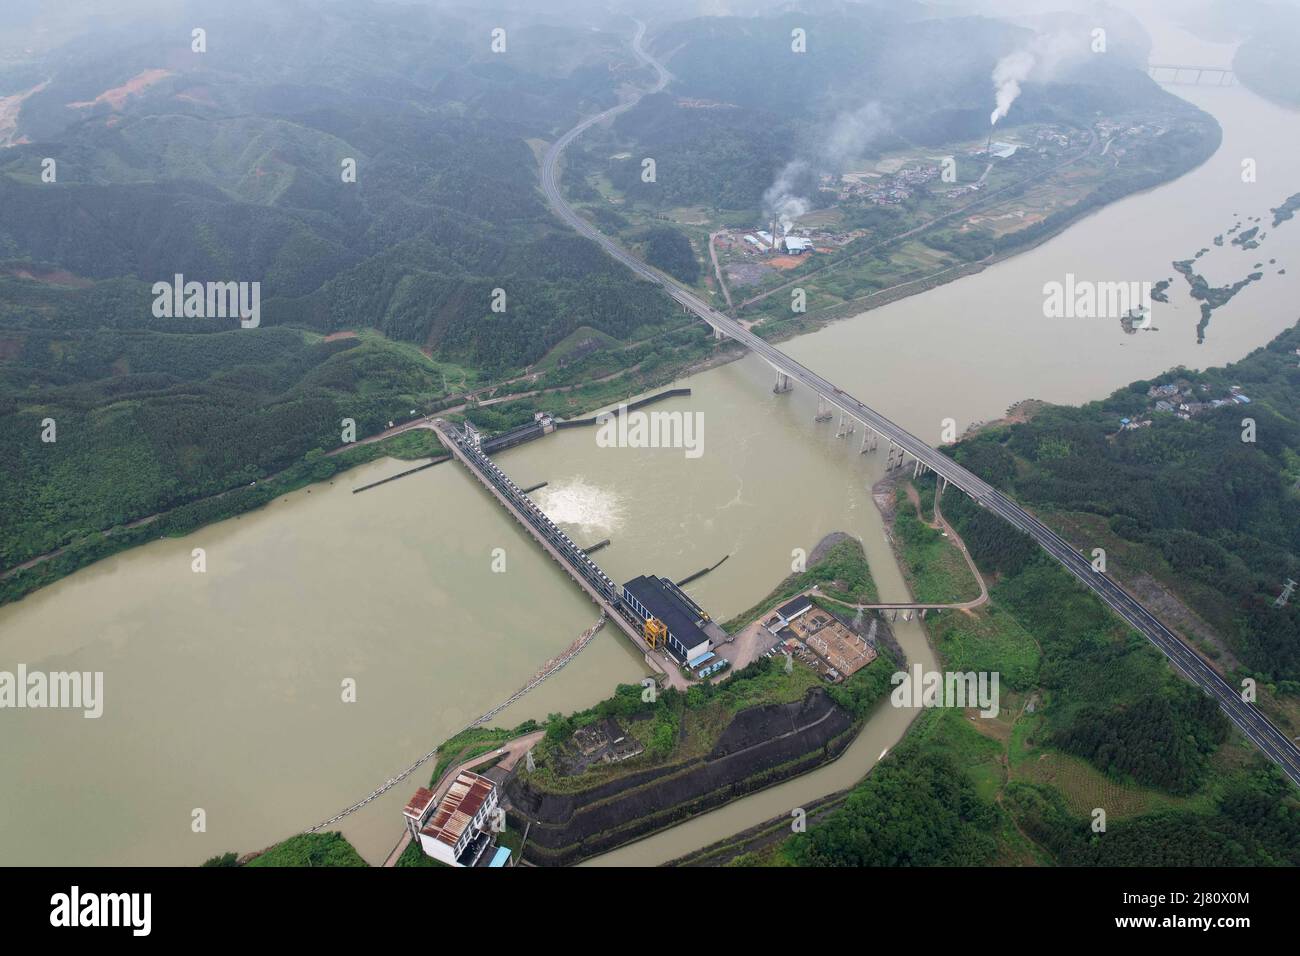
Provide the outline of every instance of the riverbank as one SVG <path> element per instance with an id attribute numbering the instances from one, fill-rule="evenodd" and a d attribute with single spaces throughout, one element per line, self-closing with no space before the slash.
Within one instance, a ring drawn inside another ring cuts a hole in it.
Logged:
<path id="1" fill-rule="evenodd" d="M 167 537 L 182 537 L 209 525 L 258 510 L 293 492 L 328 482 L 344 471 L 387 457 L 410 461 L 442 456 L 445 452 L 429 432 L 411 431 L 388 436 L 380 442 L 359 444 L 332 455 L 310 454 L 300 462 L 267 478 L 116 527 L 88 535 L 60 549 L 32 559 L 0 575 L 0 606 L 16 601 L 95 562 L 141 544 Z"/>
<path id="2" fill-rule="evenodd" d="M 547 738 L 538 751 L 537 772 L 507 781 L 508 808 L 514 826 L 530 833 L 525 859 L 536 865 L 569 865 L 661 832 L 712 809 L 803 776 L 839 758 L 859 736 L 860 729 L 888 690 L 888 677 L 898 668 L 902 653 L 884 621 L 875 621 L 868 631 L 877 657 L 839 684 L 825 684 L 809 663 L 764 655 L 717 683 L 700 685 L 683 694 L 669 692 L 647 702 L 635 687 L 621 688 L 616 696 L 595 708 L 549 724 Z M 849 535 L 828 534 L 813 551 L 818 557 L 801 579 L 823 583 L 827 590 L 863 589 L 870 577 L 861 545 Z M 781 584 L 759 606 L 764 609 L 779 603 L 788 586 Z M 603 756 L 611 740 L 622 741 L 612 764 Z"/>
<path id="3" fill-rule="evenodd" d="M 485 403 L 451 402 L 446 411 L 489 417 L 489 430 L 500 430 L 525 423 L 542 402 L 529 400 L 549 396 L 580 404 L 581 412 L 592 411 L 741 358 L 746 353 L 732 342 L 697 343 L 670 344 L 667 354 L 687 353 L 682 360 L 651 355 L 653 367 L 648 373 L 643 362 L 606 374 L 596 374 L 586 385 L 570 382 L 509 394 L 498 394 L 509 386 L 522 387 L 529 376 L 515 376 L 474 389 L 474 396 L 492 395 Z M 1222 135 L 1216 122 L 1196 160 L 1167 178 L 1126 182 L 1120 188 L 1100 187 L 1084 200 L 1058 212 L 1037 225 L 1010 235 L 1006 247 L 978 262 L 956 265 L 930 276 L 904 281 L 823 311 L 790 318 L 760 318 L 753 330 L 770 342 L 782 342 L 820 330 L 830 324 L 926 292 L 1031 250 L 1064 231 L 1080 218 L 1135 193 L 1164 185 L 1194 168 L 1215 152 Z M 152 529 L 173 536 L 190 532 L 206 524 L 254 510 L 272 499 L 261 494 L 249 495 L 236 488 L 217 495 L 94 533 L 47 554 L 36 556 L 0 574 L 0 605 L 17 599 L 99 559 L 152 539 Z M 330 478 L 340 469 L 374 459 L 348 449 L 345 463 L 327 475 L 311 452 L 300 463 L 261 481 L 285 481 L 285 491 Z M 168 527 L 142 530 L 169 515 Z M 585 363 L 581 362 L 564 375 L 573 376 Z M 337 448 L 325 454 L 331 459 L 341 454 Z M 645 343 L 631 343 L 625 349 L 640 349 Z M 222 508 L 211 508 L 212 501 L 224 500 Z M 404 425 L 389 430 L 399 434 Z M 374 442 L 374 436 L 357 444 Z"/>
<path id="4" fill-rule="evenodd" d="M 748 618 L 763 618 L 767 610 L 796 594 L 814 587 L 823 594 L 876 595 L 875 585 L 869 579 L 864 581 L 853 564 L 852 555 L 861 553 L 861 544 L 845 532 L 833 532 L 823 537 L 809 555 L 809 570 L 789 576 L 752 609 L 728 622 L 727 629 L 740 628 L 737 639 L 750 631 L 754 625 L 745 626 Z M 667 866 L 725 866 L 744 856 L 752 863 L 777 850 L 792 832 L 793 817 L 788 809 L 780 815 L 752 825 L 682 855 L 658 863 Z M 822 762 L 821 767 L 837 762 L 841 772 L 858 756 L 866 756 L 861 747 L 866 742 L 868 725 L 880 709 L 887 689 L 883 688 L 878 698 L 870 703 L 840 746 Z M 855 778 L 852 783 L 799 802 L 801 826 L 820 824 L 838 810 L 861 778 Z M 876 623 L 876 640 L 884 652 L 871 667 L 879 666 L 882 672 L 908 668 L 911 663 L 883 616 Z M 895 478 L 886 478 L 873 489 L 874 493 L 887 484 L 891 492 L 884 501 L 877 493 L 872 497 L 889 527 L 893 512 Z M 863 775 L 908 733 L 914 713 L 910 712 L 894 738 L 864 766 Z M 791 776 L 805 776 L 818 768 L 811 767 Z M 841 618 L 841 623 L 852 628 L 858 625 Z M 834 614 L 835 610 L 825 603 L 818 605 Z M 925 632 L 919 621 L 914 626 Z"/>
<path id="5" fill-rule="evenodd" d="M 12 800 L 14 825 L 0 835 L 6 858 L 40 863 L 189 864 L 231 846 L 260 847 L 346 804 L 511 691 L 591 622 L 588 606 L 461 474 L 441 466 L 357 497 L 342 482 L 299 492 L 247 519 L 210 526 L 193 539 L 155 541 L 121 554 L 0 610 L 6 661 L 108 673 L 109 706 L 102 721 L 62 723 L 34 711 L 16 712 L 8 766 L 28 784 Z M 1237 356 L 1272 338 L 1278 307 L 1294 322 L 1292 286 L 1257 284 L 1244 292 L 1215 324 L 1226 334 L 1198 349 L 1180 348 L 1178 322 L 1160 319 L 1161 334 L 1126 336 L 1094 324 L 1040 321 L 1044 276 L 1140 277 L 1163 274 L 1178 248 L 1164 249 L 1158 235 L 1212 235 L 1224 215 L 1275 204 L 1285 192 L 1262 184 L 1234 188 L 1241 154 L 1275 170 L 1294 150 L 1273 112 L 1254 110 L 1245 90 L 1197 91 L 1233 135 L 1213 164 L 1173 186 L 1109 208 L 1037 253 L 874 313 L 870 322 L 844 322 L 790 346 L 794 356 L 919 435 L 937 440 L 940 420 L 994 418 L 1024 394 L 1078 404 L 1174 364 L 1204 363 L 1225 349 Z M 709 416 L 709 452 L 695 462 L 599 449 L 579 430 L 504 453 L 501 465 L 523 486 L 550 481 L 536 500 L 582 542 L 612 538 L 600 561 L 619 582 L 648 571 L 678 578 L 729 553 L 729 562 L 694 586 L 691 595 L 723 621 L 754 603 L 761 588 L 789 573 L 792 548 L 844 527 L 866 544 L 882 598 L 902 600 L 905 592 L 867 493 L 881 462 L 811 423 L 816 401 L 806 394 L 772 395 L 769 368 L 752 356 L 693 379 L 690 406 Z M 915 715 L 884 705 L 839 760 L 592 860 L 592 864 L 658 864 L 856 784 Z M 592 704 L 605 688 L 641 678 L 639 659 L 613 640 L 595 642 L 579 661 L 500 719 L 507 726 Z M 391 849 L 403 797 L 391 793 L 342 827 L 347 839 L 375 864 Z M 201 748 L 206 758 L 180 777 L 144 779 L 130 769 Z M 935 669 L 918 621 L 895 624 L 909 658 Z M 200 791 L 213 833 L 176 835 Z M 358 676 L 361 705 L 338 704 L 339 679 Z M 208 575 L 190 574 L 190 547 L 208 547 Z M 488 548 L 508 551 L 509 575 L 490 574 Z M 388 463 L 362 466 L 358 485 L 398 469 Z M 100 801 L 88 804 L 83 781 L 95 778 Z M 1102 785 L 1078 799 L 1110 800 Z"/>

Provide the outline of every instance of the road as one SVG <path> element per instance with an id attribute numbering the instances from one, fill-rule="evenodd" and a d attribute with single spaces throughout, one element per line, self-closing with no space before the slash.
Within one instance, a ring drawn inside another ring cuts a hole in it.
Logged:
<path id="1" fill-rule="evenodd" d="M 523 735 L 506 742 L 498 749 L 471 758 L 457 765 L 450 767 L 443 775 L 434 790 L 434 801 L 441 801 L 450 785 L 462 771 L 468 770 L 493 760 L 497 761 L 496 766 L 508 771 L 545 736 L 545 730 Z M 410 831 L 404 827 L 402 837 L 381 866 L 388 868 L 394 867 L 411 841 Z"/>
<path id="2" fill-rule="evenodd" d="M 453 427 L 441 419 L 435 419 L 434 430 L 440 441 L 479 482 L 573 579 L 603 612 L 603 619 L 611 620 L 639 650 L 650 667 L 665 676 L 669 686 L 684 691 L 688 686 L 679 668 L 664 651 L 650 648 L 634 622 L 625 615 L 620 607 L 619 589 L 591 559 L 486 456 L 458 440 Z"/>
<path id="3" fill-rule="evenodd" d="M 557 216 L 640 277 L 661 287 L 666 294 L 723 334 L 744 345 L 768 362 L 776 371 L 813 392 L 903 450 L 926 467 L 1029 536 L 1130 625 L 1162 651 L 1179 671 L 1216 699 L 1233 723 L 1296 784 L 1300 787 L 1300 749 L 1253 704 L 1249 703 L 1189 646 L 1106 574 L 1093 570 L 1092 563 L 1061 536 L 995 488 L 903 428 L 801 364 L 710 305 L 674 279 L 649 266 L 578 214 L 559 191 L 558 164 L 565 148 L 590 127 L 614 117 L 636 105 L 639 95 L 584 120 L 553 143 L 544 156 L 540 178 L 546 199 Z M 642 48 L 645 25 L 639 21 L 631 46 L 639 59 L 656 70 L 657 82 L 649 92 L 660 92 L 669 82 L 670 73 Z"/>
<path id="4" fill-rule="evenodd" d="M 715 231 L 709 234 L 709 253 L 715 277 L 719 287 L 724 296 L 728 309 L 733 309 L 734 305 L 729 289 L 727 285 L 718 259 L 716 245 L 716 238 L 719 233 Z"/>

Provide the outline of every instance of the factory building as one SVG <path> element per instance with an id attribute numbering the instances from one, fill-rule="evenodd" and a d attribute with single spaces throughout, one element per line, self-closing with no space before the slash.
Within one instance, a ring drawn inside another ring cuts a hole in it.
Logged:
<path id="1" fill-rule="evenodd" d="M 623 584 L 623 600 L 644 622 L 643 632 L 648 644 L 655 648 L 664 647 L 681 662 L 690 661 L 709 651 L 710 641 L 725 638 L 725 634 L 710 617 L 669 579 L 647 575 L 643 575 Z"/>
<path id="2" fill-rule="evenodd" d="M 812 244 L 811 240 L 805 238 L 792 236 L 784 236 L 784 244 L 787 252 L 791 254 L 802 254 L 808 252 L 812 249 Z"/>
<path id="3" fill-rule="evenodd" d="M 782 626 L 788 625 L 813 608 L 813 603 L 807 595 L 802 595 L 777 608 L 777 612 Z"/>

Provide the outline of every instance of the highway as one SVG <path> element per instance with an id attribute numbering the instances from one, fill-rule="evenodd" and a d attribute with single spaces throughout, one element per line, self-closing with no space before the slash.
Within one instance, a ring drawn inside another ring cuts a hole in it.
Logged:
<path id="1" fill-rule="evenodd" d="M 579 233 L 600 245 L 608 254 L 641 277 L 661 287 L 671 297 L 721 333 L 742 344 L 767 361 L 776 371 L 820 396 L 905 451 L 916 460 L 1031 537 L 1124 620 L 1163 652 L 1178 670 L 1216 700 L 1235 725 L 1300 787 L 1300 748 L 1282 732 L 1252 703 L 1248 703 L 1199 655 L 1105 573 L 1094 571 L 1091 562 L 1067 541 L 1005 495 L 917 437 L 799 363 L 712 306 L 677 281 L 640 260 L 577 213 L 564 198 L 559 187 L 559 161 L 565 148 L 586 130 L 637 105 L 638 95 L 583 121 L 556 140 L 545 153 L 541 170 L 541 187 L 554 213 Z M 656 70 L 657 82 L 648 92 L 659 92 L 667 85 L 671 74 L 641 47 L 646 25 L 638 21 L 632 47 L 639 59 Z"/>

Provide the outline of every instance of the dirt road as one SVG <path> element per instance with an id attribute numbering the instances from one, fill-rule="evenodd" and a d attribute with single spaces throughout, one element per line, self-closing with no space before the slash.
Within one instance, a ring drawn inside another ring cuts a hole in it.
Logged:
<path id="1" fill-rule="evenodd" d="M 507 742 L 497 749 L 469 759 L 448 769 L 443 775 L 435 789 L 435 801 L 440 801 L 451 784 L 461 772 L 494 760 L 500 756 L 497 766 L 509 771 L 545 736 L 545 731 L 541 730 L 520 736 Z M 403 835 L 382 865 L 384 867 L 393 867 L 411 841 L 410 831 L 404 828 Z"/>

